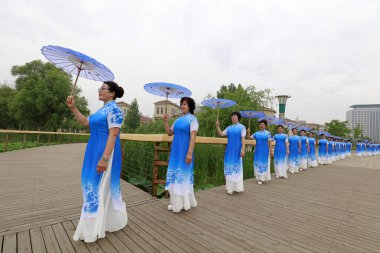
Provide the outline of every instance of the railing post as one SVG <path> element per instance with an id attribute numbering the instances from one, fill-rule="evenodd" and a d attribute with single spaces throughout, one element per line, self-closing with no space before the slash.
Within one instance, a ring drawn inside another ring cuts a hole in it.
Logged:
<path id="1" fill-rule="evenodd" d="M 24 134 L 23 137 L 23 147 L 25 150 L 26 146 L 26 134 Z"/>
<path id="2" fill-rule="evenodd" d="M 4 150 L 2 151 L 7 152 L 8 150 L 8 146 L 9 138 L 8 140 L 9 136 L 8 138 L 8 133 L 5 134 L 4 143 Z"/>
<path id="3" fill-rule="evenodd" d="M 51 141 L 51 135 L 49 133 L 48 138 L 48 142 L 50 145 Z"/>
<path id="4" fill-rule="evenodd" d="M 38 134 L 37 137 L 37 146 L 39 146 L 40 138 L 40 134 Z"/>
<path id="5" fill-rule="evenodd" d="M 157 189 L 158 171 L 158 167 L 157 163 L 159 160 L 159 155 L 158 150 L 160 146 L 160 142 L 156 142 L 154 148 L 154 160 L 152 176 L 152 196 L 157 196 Z"/>

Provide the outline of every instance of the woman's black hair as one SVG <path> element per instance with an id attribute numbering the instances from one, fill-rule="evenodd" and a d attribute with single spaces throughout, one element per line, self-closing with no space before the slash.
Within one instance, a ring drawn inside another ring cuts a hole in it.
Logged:
<path id="1" fill-rule="evenodd" d="M 292 133 L 294 129 L 299 130 L 295 127 L 292 128 Z"/>
<path id="2" fill-rule="evenodd" d="M 320 136 L 322 136 L 320 137 L 324 136 L 326 135 L 322 133 Z"/>
<path id="3" fill-rule="evenodd" d="M 231 116 L 236 115 L 237 116 L 239 121 L 241 120 L 241 113 L 237 111 L 235 111 L 231 113 L 230 117 L 233 117 Z"/>
<path id="4" fill-rule="evenodd" d="M 299 132 L 305 132 L 306 134 L 306 130 L 303 129 Z"/>
<path id="5" fill-rule="evenodd" d="M 182 97 L 180 101 L 180 105 L 181 104 L 185 101 L 187 102 L 189 108 L 189 112 L 192 114 L 194 114 L 195 108 L 195 102 L 192 98 L 188 97 Z"/>
<path id="6" fill-rule="evenodd" d="M 258 124 L 260 125 L 262 123 L 266 124 L 264 125 L 267 126 L 267 120 L 264 119 L 260 121 L 259 122 Z"/>
<path id="7" fill-rule="evenodd" d="M 108 85 L 109 87 L 109 91 L 111 92 L 115 92 L 115 95 L 113 99 L 114 101 L 117 98 L 121 98 L 124 94 L 124 89 L 121 87 L 116 83 L 112 81 L 105 81 L 104 83 Z"/>
<path id="8" fill-rule="evenodd" d="M 279 125 L 278 124 L 277 129 L 281 127 L 283 130 L 284 128 L 284 126 L 283 125 Z"/>

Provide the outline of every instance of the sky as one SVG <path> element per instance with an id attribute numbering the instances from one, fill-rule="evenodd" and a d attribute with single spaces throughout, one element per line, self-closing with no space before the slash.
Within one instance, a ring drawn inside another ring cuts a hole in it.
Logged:
<path id="1" fill-rule="evenodd" d="M 125 89 L 125 96 L 120 100 L 129 103 L 136 97 L 141 111 L 145 115 L 153 115 L 154 108 L 153 103 L 162 99 L 144 92 L 143 84 L 160 81 L 179 84 L 189 88 L 193 93 L 192 97 L 199 103 L 209 94 L 214 95 L 222 84 L 241 83 L 244 87 L 255 85 L 257 89 L 273 89 L 273 95 L 290 95 L 286 110 L 286 118 L 298 118 L 309 122 L 322 123 L 335 119 L 344 120 L 351 104 L 380 103 L 380 1 L 376 0 L 234 0 L 159 0 L 67 0 L 63 1 L 23 0 L 2 0 L 0 12 L 0 83 L 12 84 L 15 79 L 10 73 L 10 67 L 38 59 L 48 62 L 39 50 L 45 45 L 58 45 L 82 52 L 96 59 L 111 69 L 115 76 L 115 81 Z M 101 83 L 79 78 L 79 84 L 92 112 L 103 106 L 96 93 Z"/>

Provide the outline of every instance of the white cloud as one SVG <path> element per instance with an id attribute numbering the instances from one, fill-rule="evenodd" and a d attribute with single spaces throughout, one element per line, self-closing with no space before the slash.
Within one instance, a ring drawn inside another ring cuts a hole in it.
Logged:
<path id="1" fill-rule="evenodd" d="M 192 90 L 195 99 L 199 102 L 209 93 L 215 94 L 220 85 L 230 83 L 255 84 L 259 89 L 272 88 L 277 92 L 291 95 L 287 108 L 287 116 L 323 123 L 334 118 L 345 119 L 345 113 L 353 103 L 378 103 L 380 89 L 378 82 L 380 51 L 380 1 L 333 0 L 329 1 L 255 1 L 249 0 L 165 1 L 89 1 L 14 1 L 6 0 L 1 8 L 0 37 L 2 44 L 0 70 L 0 80 L 11 80 L 9 72 L 12 65 L 20 65 L 34 59 L 44 59 L 39 50 L 43 45 L 54 44 L 71 48 L 90 55 L 112 69 L 118 82 L 126 89 L 125 101 L 130 102 L 133 98 L 137 98 L 143 114 L 153 114 L 153 103 L 160 98 L 147 94 L 142 88 L 145 83 L 155 81 L 173 82 L 184 85 Z M 101 104 L 97 100 L 97 88 L 100 84 L 80 78 L 79 84 L 90 103 L 91 110 L 95 111 Z"/>

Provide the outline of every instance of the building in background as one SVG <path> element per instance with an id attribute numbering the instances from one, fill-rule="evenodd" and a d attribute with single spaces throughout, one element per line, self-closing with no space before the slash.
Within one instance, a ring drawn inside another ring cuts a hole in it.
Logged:
<path id="1" fill-rule="evenodd" d="M 274 109 L 263 106 L 262 108 L 262 112 L 267 116 L 276 116 L 276 111 Z"/>
<path id="2" fill-rule="evenodd" d="M 141 125 L 144 124 L 148 124 L 152 122 L 153 122 L 153 118 L 150 117 L 146 115 L 142 115 L 140 121 Z"/>
<path id="3" fill-rule="evenodd" d="M 363 130 L 363 135 L 371 138 L 371 140 L 376 142 L 380 141 L 380 104 L 364 104 L 360 105 L 351 105 L 352 110 L 346 112 L 346 120 L 348 121 L 348 125 L 350 129 L 354 129 L 355 127 L 359 127 Z"/>
<path id="4" fill-rule="evenodd" d="M 123 111 L 124 116 L 126 116 L 127 112 L 129 108 L 129 104 L 125 102 L 121 101 L 116 103 L 119 108 Z"/>
<path id="5" fill-rule="evenodd" d="M 178 117 L 180 113 L 180 106 L 170 101 L 163 100 L 154 103 L 154 110 L 153 119 L 155 120 L 164 118 L 163 117 L 164 112 L 165 114 L 166 103 L 167 105 L 167 107 L 169 118 Z"/>

